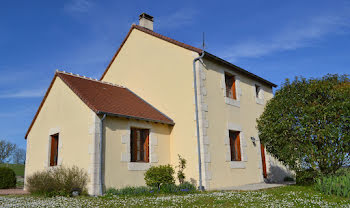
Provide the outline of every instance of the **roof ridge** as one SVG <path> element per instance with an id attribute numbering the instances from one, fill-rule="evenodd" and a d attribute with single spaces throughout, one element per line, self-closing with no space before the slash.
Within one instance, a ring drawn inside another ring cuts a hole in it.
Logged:
<path id="1" fill-rule="evenodd" d="M 70 73 L 72 72 L 61 71 L 57 69 L 56 72 L 57 73 L 63 74 L 76 77 L 92 81 L 94 81 L 99 83 L 106 84 L 113 86 L 122 88 L 126 88 L 126 87 L 121 85 L 108 82 L 99 80 L 94 78 L 88 77 L 82 75 L 76 74 Z"/>
<path id="2" fill-rule="evenodd" d="M 178 46 L 198 53 L 202 53 L 204 50 L 194 46 L 188 44 L 174 39 L 170 37 L 163 35 L 162 34 L 149 29 L 141 26 L 140 25 L 132 24 L 131 28 L 135 28 L 139 30 L 140 31 L 144 32 L 159 38 L 163 40 L 174 44 Z"/>

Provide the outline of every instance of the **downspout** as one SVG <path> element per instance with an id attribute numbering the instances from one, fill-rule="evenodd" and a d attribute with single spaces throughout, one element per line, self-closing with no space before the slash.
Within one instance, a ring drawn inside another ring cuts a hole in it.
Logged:
<path id="1" fill-rule="evenodd" d="M 100 195 L 103 195 L 103 176 L 102 172 L 103 166 L 103 122 L 106 116 L 106 114 L 103 114 L 103 117 L 101 118 L 100 127 Z"/>
<path id="2" fill-rule="evenodd" d="M 203 192 L 204 188 L 202 185 L 202 170 L 201 166 L 202 166 L 201 162 L 201 158 L 200 141 L 200 134 L 199 125 L 198 106 L 197 90 L 197 86 L 196 67 L 196 62 L 204 57 L 204 50 L 201 55 L 193 60 L 193 66 L 194 84 L 195 101 L 195 105 L 196 123 L 197 140 L 198 156 L 199 175 L 199 190 Z"/>

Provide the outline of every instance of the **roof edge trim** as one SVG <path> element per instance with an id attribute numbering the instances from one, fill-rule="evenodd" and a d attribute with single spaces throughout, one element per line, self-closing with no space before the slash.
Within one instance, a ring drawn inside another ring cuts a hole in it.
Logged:
<path id="1" fill-rule="evenodd" d="M 175 125 L 175 123 L 173 122 L 168 122 L 157 120 L 150 119 L 141 117 L 134 116 L 130 116 L 122 114 L 109 113 L 109 112 L 98 111 L 98 112 L 95 113 L 98 114 L 105 114 L 109 116 L 119 117 L 131 119 L 146 121 L 157 123 L 159 123 L 171 125 Z"/>
<path id="2" fill-rule="evenodd" d="M 219 62 L 235 69 L 240 72 L 264 83 L 268 85 L 273 87 L 277 87 L 277 85 L 265 79 L 246 70 L 231 63 L 225 60 L 210 53 L 206 51 L 205 52 L 205 56 L 203 57 L 207 57 L 215 60 Z"/>

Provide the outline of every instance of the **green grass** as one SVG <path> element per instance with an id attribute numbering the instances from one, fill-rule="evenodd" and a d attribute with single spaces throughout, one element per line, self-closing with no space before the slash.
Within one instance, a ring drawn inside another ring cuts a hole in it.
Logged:
<path id="1" fill-rule="evenodd" d="M 8 167 L 14 170 L 14 171 L 17 177 L 18 176 L 23 176 L 24 178 L 24 170 L 25 166 L 22 164 L 0 164 L 0 167 Z"/>
<path id="2" fill-rule="evenodd" d="M 15 207 L 103 207 L 345 207 L 350 208 L 350 199 L 333 196 L 328 196 L 315 191 L 313 187 L 297 186 L 292 186 L 282 187 L 259 191 L 237 191 L 207 192 L 195 194 L 181 195 L 162 194 L 155 196 L 139 196 L 129 197 L 125 196 L 111 197 L 78 197 L 74 198 L 60 197 L 48 198 L 32 196 L 0 196 L 0 207 L 8 206 Z"/>

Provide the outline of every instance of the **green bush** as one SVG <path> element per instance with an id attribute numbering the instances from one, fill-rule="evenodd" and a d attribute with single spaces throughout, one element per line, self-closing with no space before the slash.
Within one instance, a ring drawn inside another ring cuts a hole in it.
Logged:
<path id="1" fill-rule="evenodd" d="M 175 193 L 179 194 L 186 193 L 191 193 L 196 192 L 196 187 L 190 183 L 188 182 L 183 182 L 183 183 L 178 185 L 172 184 L 166 184 L 160 187 L 160 193 L 170 193 L 168 194 Z"/>
<path id="2" fill-rule="evenodd" d="M 316 190 L 320 191 L 326 194 L 339 196 L 342 197 L 350 197 L 350 173 L 346 173 L 348 174 L 335 176 L 322 177 L 316 180 L 315 186 Z"/>
<path id="3" fill-rule="evenodd" d="M 340 168 L 336 173 L 337 176 L 342 176 L 343 175 L 350 174 L 350 167 L 342 167 L 344 168 Z"/>
<path id="4" fill-rule="evenodd" d="M 40 171 L 35 173 L 27 178 L 27 183 L 28 189 L 30 193 L 35 194 L 49 196 L 58 196 L 56 195 L 65 196 L 71 196 L 73 191 L 77 191 L 81 194 L 87 194 L 86 186 L 88 177 L 86 172 L 79 168 L 75 166 L 69 168 L 61 166 L 57 167 L 44 171 Z"/>
<path id="5" fill-rule="evenodd" d="M 316 171 L 312 169 L 305 169 L 307 170 L 296 171 L 296 183 L 300 185 L 310 185 L 315 183 L 316 178 L 320 177 L 319 176 L 319 173 Z"/>
<path id="6" fill-rule="evenodd" d="M 16 186 L 16 177 L 15 173 L 12 169 L 5 167 L 0 167 L 0 189 L 15 188 Z"/>
<path id="7" fill-rule="evenodd" d="M 167 184 L 174 184 L 175 182 L 174 176 L 173 175 L 175 171 L 174 170 L 172 166 L 168 165 L 161 165 L 159 166 L 154 166 L 150 168 L 146 171 L 145 176 L 144 178 L 147 186 L 152 187 L 157 187 L 159 190 L 161 186 Z"/>
<path id="8" fill-rule="evenodd" d="M 289 176 L 285 176 L 287 177 L 284 177 L 284 181 L 287 182 L 293 182 L 294 180 L 295 179 Z"/>
<path id="9" fill-rule="evenodd" d="M 156 187 L 143 187 L 145 186 L 137 187 L 126 187 L 121 189 L 109 188 L 106 192 L 106 196 L 141 196 L 139 195 L 145 196 L 159 194 L 183 194 L 192 193 L 196 192 L 196 187 L 188 182 L 184 182 L 184 183 L 179 185 L 171 184 L 163 184 L 159 189 Z"/>

